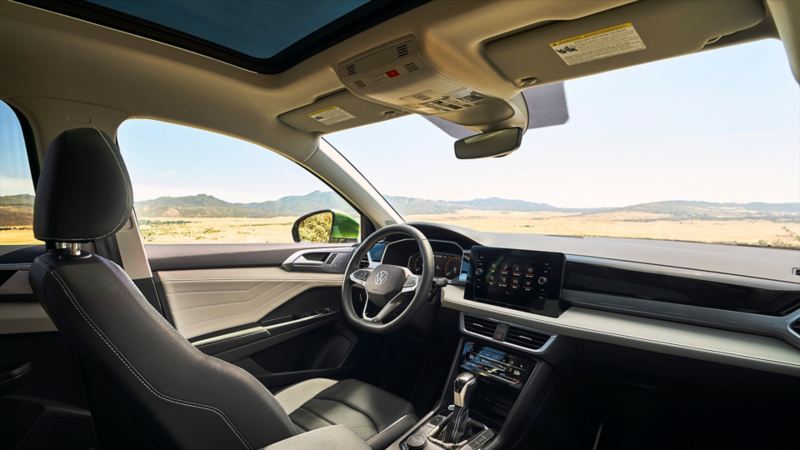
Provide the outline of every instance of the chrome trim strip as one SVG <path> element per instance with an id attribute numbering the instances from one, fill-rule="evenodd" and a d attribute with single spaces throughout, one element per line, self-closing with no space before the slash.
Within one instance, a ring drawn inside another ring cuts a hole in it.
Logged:
<path id="1" fill-rule="evenodd" d="M 193 346 L 197 347 L 236 338 L 258 334 L 271 334 L 271 331 L 287 326 L 305 322 L 318 319 L 322 319 L 334 316 L 339 313 L 338 312 L 323 313 L 276 324 L 265 326 L 260 325 L 237 331 L 207 338 L 196 341 L 190 342 Z"/>
<path id="2" fill-rule="evenodd" d="M 489 317 L 470 313 L 470 315 L 486 320 L 489 320 L 501 324 L 500 323 L 538 333 L 545 335 L 549 335 L 551 337 L 538 349 L 532 349 L 503 341 L 496 340 L 496 339 L 466 330 L 464 321 L 465 313 L 461 312 L 459 316 L 459 328 L 462 334 L 482 339 L 528 353 L 533 354 L 541 354 L 547 351 L 548 347 L 553 343 L 558 336 L 551 333 L 545 332 L 527 327 L 502 321 Z"/>

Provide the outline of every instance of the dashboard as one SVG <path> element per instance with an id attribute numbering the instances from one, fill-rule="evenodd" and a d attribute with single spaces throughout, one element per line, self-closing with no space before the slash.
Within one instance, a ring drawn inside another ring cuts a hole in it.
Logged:
<path id="1" fill-rule="evenodd" d="M 776 372 L 800 376 L 800 253 L 796 251 L 718 245 L 598 238 L 578 238 L 478 232 L 447 225 L 412 223 L 434 243 L 438 269 L 451 280 L 442 295 L 442 307 L 475 317 L 501 321 L 554 336 L 561 335 Z M 386 245 L 382 262 L 414 267 L 415 246 L 398 242 Z M 462 251 L 460 275 L 454 279 L 458 248 Z"/>

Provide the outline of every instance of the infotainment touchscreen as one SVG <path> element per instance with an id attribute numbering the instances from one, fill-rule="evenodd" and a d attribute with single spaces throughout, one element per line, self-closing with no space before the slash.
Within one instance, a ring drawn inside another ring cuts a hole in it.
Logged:
<path id="1" fill-rule="evenodd" d="M 496 248 L 480 246 L 473 246 L 471 250 L 472 263 L 465 288 L 465 298 L 492 303 L 555 317 L 563 311 L 566 305 L 561 301 L 562 280 L 565 262 L 564 254 L 559 253 Z"/>

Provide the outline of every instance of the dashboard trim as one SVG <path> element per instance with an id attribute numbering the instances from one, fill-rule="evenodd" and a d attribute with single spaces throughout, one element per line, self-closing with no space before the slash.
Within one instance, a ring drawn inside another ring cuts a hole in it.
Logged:
<path id="1" fill-rule="evenodd" d="M 557 318 L 544 316 L 463 299 L 464 289 L 456 286 L 449 286 L 443 289 L 442 306 L 454 310 L 483 317 L 488 316 L 517 326 L 528 327 L 547 333 L 602 342 L 669 354 L 796 376 L 800 376 L 800 350 L 777 338 L 701 326 L 575 306 L 570 308 Z"/>
<path id="2" fill-rule="evenodd" d="M 635 298 L 613 295 L 564 289 L 562 293 L 565 299 L 575 305 L 655 318 L 718 328 L 778 338 L 800 349 L 800 336 L 791 330 L 791 324 L 800 318 L 800 309 L 784 316 L 774 316 L 696 306 L 683 305 L 677 303 L 651 302 Z"/>
<path id="3" fill-rule="evenodd" d="M 764 289 L 793 291 L 800 289 L 800 283 L 796 283 L 784 281 L 709 271 L 684 268 L 648 263 L 607 258 L 566 254 L 566 262 L 571 262 L 646 273 L 685 278 L 729 284 L 746 286 Z"/>

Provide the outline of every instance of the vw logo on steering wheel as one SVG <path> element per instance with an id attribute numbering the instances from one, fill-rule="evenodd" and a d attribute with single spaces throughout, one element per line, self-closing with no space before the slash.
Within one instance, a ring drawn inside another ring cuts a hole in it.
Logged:
<path id="1" fill-rule="evenodd" d="M 377 272 L 375 276 L 375 285 L 380 286 L 386 282 L 389 276 L 388 272 L 384 270 L 380 270 L 382 271 Z"/>

